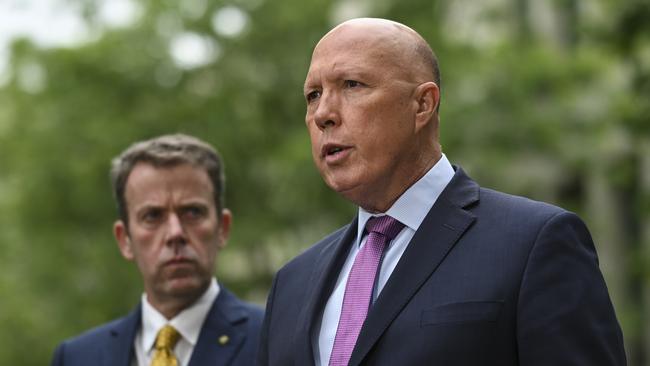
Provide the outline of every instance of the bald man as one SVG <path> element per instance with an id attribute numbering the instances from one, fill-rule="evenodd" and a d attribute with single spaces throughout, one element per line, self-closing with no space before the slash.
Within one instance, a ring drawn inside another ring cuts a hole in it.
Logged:
<path id="1" fill-rule="evenodd" d="M 380 19 L 355 19 L 339 25 L 325 35 L 315 47 L 304 87 L 307 106 L 306 123 L 311 140 L 314 162 L 328 186 L 360 208 L 351 223 L 321 240 L 282 268 L 275 277 L 268 300 L 259 356 L 259 365 L 317 365 L 321 366 L 364 365 L 448 365 L 487 366 L 626 365 L 622 336 L 601 272 L 592 240 L 583 222 L 574 214 L 551 205 L 486 189 L 471 180 L 460 167 L 451 165 L 439 145 L 440 70 L 431 48 L 415 31 L 399 23 Z"/>

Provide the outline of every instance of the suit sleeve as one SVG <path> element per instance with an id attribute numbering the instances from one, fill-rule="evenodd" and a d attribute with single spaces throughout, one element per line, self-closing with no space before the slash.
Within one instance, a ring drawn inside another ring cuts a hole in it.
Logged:
<path id="1" fill-rule="evenodd" d="M 262 325 L 260 336 L 260 340 L 258 353 L 257 366 L 264 366 L 269 365 L 269 357 L 268 353 L 269 339 L 269 331 L 272 313 L 273 304 L 273 300 L 277 283 L 278 282 L 279 272 L 275 277 L 268 297 L 266 306 L 264 319 Z"/>
<path id="2" fill-rule="evenodd" d="M 63 358 L 64 352 L 64 343 L 62 343 L 55 349 L 53 357 L 51 362 L 51 366 L 63 366 L 64 364 L 63 360 L 65 359 Z"/>
<path id="3" fill-rule="evenodd" d="M 549 219 L 540 230 L 527 262 L 521 285 L 517 316 L 517 334 L 520 364 L 528 366 L 547 365 L 608 366 L 626 365 L 622 334 L 603 278 L 598 266 L 598 260 L 592 239 L 585 225 L 576 215 L 562 211 Z"/>

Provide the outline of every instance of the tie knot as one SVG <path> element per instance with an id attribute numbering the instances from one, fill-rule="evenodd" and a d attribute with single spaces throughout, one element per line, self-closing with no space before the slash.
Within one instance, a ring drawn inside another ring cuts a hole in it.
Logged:
<path id="1" fill-rule="evenodd" d="M 401 222 L 387 215 L 383 216 L 371 217 L 368 221 L 366 225 L 366 229 L 369 233 L 374 232 L 385 236 L 389 241 L 395 238 L 404 226 Z"/>
<path id="2" fill-rule="evenodd" d="M 157 335 L 155 343 L 155 349 L 173 349 L 175 345 L 179 339 L 180 335 L 178 331 L 174 327 L 170 325 L 166 325 L 160 329 Z"/>

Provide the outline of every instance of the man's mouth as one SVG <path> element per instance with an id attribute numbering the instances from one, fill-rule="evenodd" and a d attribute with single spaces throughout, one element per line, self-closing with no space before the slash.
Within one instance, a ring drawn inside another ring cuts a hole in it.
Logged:
<path id="1" fill-rule="evenodd" d="M 328 155 L 331 155 L 343 150 L 343 149 L 339 147 L 335 147 L 328 151 Z"/>
<path id="2" fill-rule="evenodd" d="M 323 157 L 332 156 L 340 153 L 350 148 L 350 147 L 344 145 L 334 144 L 327 144 L 325 145 L 324 145 L 321 151 L 321 156 Z"/>
<path id="3" fill-rule="evenodd" d="M 173 265 L 184 264 L 188 264 L 192 263 L 192 260 L 190 258 L 177 256 L 165 262 L 166 265 Z"/>

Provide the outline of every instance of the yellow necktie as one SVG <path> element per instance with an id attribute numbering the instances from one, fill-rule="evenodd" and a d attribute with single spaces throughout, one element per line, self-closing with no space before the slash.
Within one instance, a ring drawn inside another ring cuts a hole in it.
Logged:
<path id="1" fill-rule="evenodd" d="M 155 343 L 155 352 L 150 366 L 178 366 L 178 360 L 172 351 L 180 336 L 179 332 L 175 328 L 170 325 L 166 325 L 159 330 Z"/>

